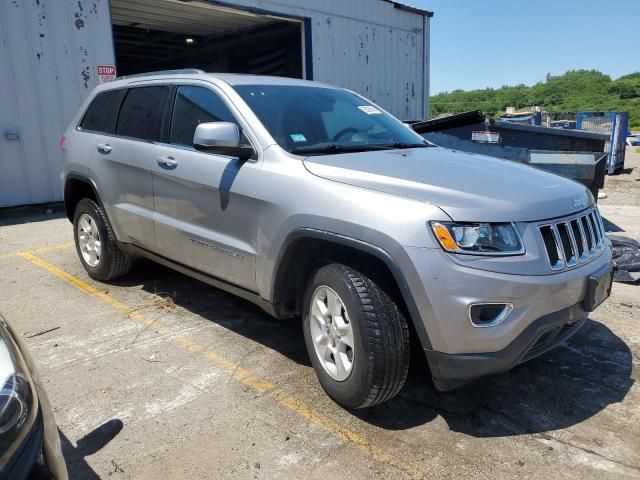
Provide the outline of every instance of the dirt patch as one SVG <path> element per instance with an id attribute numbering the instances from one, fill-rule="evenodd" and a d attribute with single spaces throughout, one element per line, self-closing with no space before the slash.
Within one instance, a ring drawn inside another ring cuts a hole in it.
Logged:
<path id="1" fill-rule="evenodd" d="M 640 206 L 640 152 L 636 152 L 636 147 L 627 147 L 625 161 L 625 167 L 619 174 L 607 176 L 605 180 L 605 188 L 602 190 L 607 194 L 607 198 L 599 200 L 599 205 L 627 205 Z"/>

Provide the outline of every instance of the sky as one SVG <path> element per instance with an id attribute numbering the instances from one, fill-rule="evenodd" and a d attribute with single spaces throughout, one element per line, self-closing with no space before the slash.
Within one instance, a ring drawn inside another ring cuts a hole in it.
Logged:
<path id="1" fill-rule="evenodd" d="M 640 70 L 640 0 L 401 0 L 406 3 L 435 12 L 431 22 L 431 94 L 458 89 L 464 90 L 522 84 L 531 85 L 544 80 L 547 74 L 557 75 L 572 69 L 596 69 L 614 78 Z"/>

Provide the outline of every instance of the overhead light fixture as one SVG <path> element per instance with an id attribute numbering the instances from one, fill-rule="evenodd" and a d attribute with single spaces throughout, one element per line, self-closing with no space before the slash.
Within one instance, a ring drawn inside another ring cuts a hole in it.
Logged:
<path id="1" fill-rule="evenodd" d="M 185 40 L 186 44 L 190 45 L 194 43 L 194 39 L 190 37 L 187 37 Z"/>

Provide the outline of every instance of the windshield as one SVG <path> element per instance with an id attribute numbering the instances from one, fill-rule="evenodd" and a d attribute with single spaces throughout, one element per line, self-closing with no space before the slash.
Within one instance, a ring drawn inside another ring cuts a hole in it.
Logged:
<path id="1" fill-rule="evenodd" d="M 280 146 L 289 152 L 302 155 L 325 154 L 397 148 L 424 147 L 429 145 L 425 140 L 400 121 L 354 94 L 344 90 L 311 86 L 271 85 L 241 85 L 233 87 L 253 111 Z"/>

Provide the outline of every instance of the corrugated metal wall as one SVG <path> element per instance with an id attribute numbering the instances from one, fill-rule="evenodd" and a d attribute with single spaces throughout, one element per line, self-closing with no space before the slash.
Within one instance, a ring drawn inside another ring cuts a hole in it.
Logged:
<path id="1" fill-rule="evenodd" d="M 97 64 L 114 62 L 108 0 L 96 0 L 55 1 L 49 0 L 0 0 L 0 90 L 2 96 L 0 102 L 0 206 L 16 205 L 54 201 L 63 199 L 58 177 L 61 171 L 60 136 L 84 99 L 96 83 L 95 74 Z"/>
<path id="2" fill-rule="evenodd" d="M 266 0 L 260 3 L 260 8 L 298 16 L 311 18 L 314 80 L 322 81 L 352 89 L 373 100 L 401 119 L 421 119 L 427 117 L 428 87 L 428 73 L 425 69 L 425 59 L 429 53 L 429 45 L 424 45 L 425 36 L 424 29 L 428 22 L 420 15 L 397 8 L 390 2 L 378 0 L 290 0 L 286 1 Z M 250 0 L 235 0 L 235 4 L 249 6 L 256 3 Z"/>
<path id="3" fill-rule="evenodd" d="M 0 168 L 0 207 L 62 200 L 58 176 L 61 170 L 60 136 L 86 96 L 97 83 L 96 65 L 114 63 L 109 0 L 0 0 Z M 244 8 L 265 10 L 277 14 L 306 18 L 311 28 L 313 79 L 352 89 L 372 99 L 399 117 L 405 119 L 419 119 L 426 116 L 428 97 L 428 20 L 417 14 L 396 8 L 392 3 L 380 0 L 230 0 L 223 3 Z"/>

